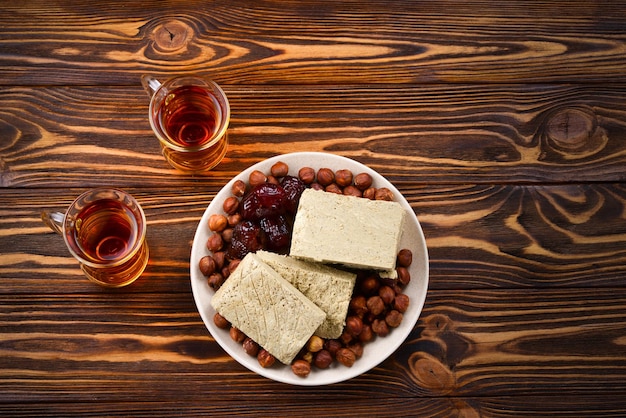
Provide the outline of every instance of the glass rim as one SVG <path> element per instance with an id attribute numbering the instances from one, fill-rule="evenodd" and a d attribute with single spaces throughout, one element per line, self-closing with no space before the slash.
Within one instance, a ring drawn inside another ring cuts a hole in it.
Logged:
<path id="1" fill-rule="evenodd" d="M 150 100 L 149 109 L 149 121 L 151 128 L 155 135 L 162 145 L 168 148 L 179 152 L 186 153 L 202 151 L 213 146 L 223 138 L 228 128 L 230 119 L 230 103 L 223 89 L 214 81 L 200 76 L 190 75 L 184 75 L 171 78 L 162 83 L 152 96 Z M 166 133 L 156 125 L 153 117 L 156 101 L 155 99 L 164 88 L 169 88 L 172 83 L 184 79 L 198 80 L 207 84 L 219 94 L 214 94 L 220 105 L 224 105 L 220 122 L 220 127 L 211 140 L 206 143 L 199 146 L 182 146 L 170 140 Z"/>

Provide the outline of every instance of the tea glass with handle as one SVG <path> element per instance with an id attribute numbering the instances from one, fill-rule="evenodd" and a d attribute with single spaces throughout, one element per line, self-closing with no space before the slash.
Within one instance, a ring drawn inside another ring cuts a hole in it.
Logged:
<path id="1" fill-rule="evenodd" d="M 132 196 L 122 190 L 110 188 L 96 188 L 83 193 L 72 202 L 65 213 L 46 211 L 42 212 L 42 220 L 54 231 L 62 236 L 69 251 L 78 262 L 87 278 L 100 285 L 107 287 L 122 287 L 132 283 L 141 276 L 148 263 L 149 253 L 146 237 L 146 219 L 142 208 Z"/>
<path id="2" fill-rule="evenodd" d="M 149 114 L 149 121 L 153 131 L 160 142 L 163 154 L 170 165 L 184 172 L 201 173 L 210 170 L 220 163 L 226 153 L 228 146 L 228 128 L 230 117 L 230 105 L 225 93 L 214 81 L 198 76 L 181 76 L 170 78 L 162 83 L 150 75 L 142 75 L 141 81 L 144 88 L 150 97 Z"/>

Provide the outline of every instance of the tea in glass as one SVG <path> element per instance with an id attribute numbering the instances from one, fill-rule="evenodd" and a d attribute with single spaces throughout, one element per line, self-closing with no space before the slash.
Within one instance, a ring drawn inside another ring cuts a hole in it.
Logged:
<path id="1" fill-rule="evenodd" d="M 89 279 L 104 286 L 119 287 L 132 283 L 142 274 L 148 262 L 148 248 L 145 240 L 146 222 L 144 212 L 134 198 L 121 190 L 113 189 L 94 189 L 79 196 L 70 206 L 65 214 L 44 212 L 43 219 L 51 228 L 62 235 L 70 252 L 80 263 L 83 271 Z"/>
<path id="2" fill-rule="evenodd" d="M 225 94 L 219 86 L 210 80 L 193 76 L 176 77 L 161 84 L 154 77 L 143 75 L 142 80 L 145 89 L 151 95 L 150 110 L 150 123 L 155 134 L 160 141 L 165 158 L 172 166 L 183 171 L 197 173 L 209 170 L 217 165 L 225 155 L 228 145 L 227 129 L 230 117 L 230 106 Z"/>

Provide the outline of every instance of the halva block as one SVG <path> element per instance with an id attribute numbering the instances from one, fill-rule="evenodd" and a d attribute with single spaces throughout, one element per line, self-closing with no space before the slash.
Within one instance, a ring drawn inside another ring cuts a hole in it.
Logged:
<path id="1" fill-rule="evenodd" d="M 295 259 L 291 257 L 259 250 L 256 255 L 289 282 L 326 313 L 326 319 L 314 333 L 323 338 L 335 339 L 340 337 L 343 331 L 351 297 L 356 280 L 356 274 L 344 271 L 317 263 Z"/>
<path id="2" fill-rule="evenodd" d="M 393 275 L 404 221 L 405 211 L 398 202 L 374 200 L 319 191 L 306 188 L 301 197 L 294 223 L 292 241 L 289 254 L 296 258 L 325 263 L 334 263 L 351 267 L 378 270 Z"/>
<path id="3" fill-rule="evenodd" d="M 299 291 L 254 254 L 249 253 L 211 299 L 211 305 L 219 313 L 245 334 L 256 342 L 284 364 L 290 364 L 296 355 L 326 318 L 326 314 Z"/>

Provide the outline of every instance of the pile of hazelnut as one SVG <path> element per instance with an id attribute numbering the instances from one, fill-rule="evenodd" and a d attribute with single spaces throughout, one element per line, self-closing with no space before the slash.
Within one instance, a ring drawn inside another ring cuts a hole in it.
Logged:
<path id="1" fill-rule="evenodd" d="M 350 368 L 363 354 L 364 345 L 378 337 L 385 337 L 395 328 L 399 326 L 411 300 L 402 292 L 410 280 L 409 268 L 412 262 L 412 252 L 408 249 L 401 249 L 398 254 L 396 265 L 397 279 L 382 278 L 376 271 L 356 270 L 357 279 L 350 303 L 344 331 L 338 339 L 324 339 L 313 335 L 291 364 L 292 371 L 299 377 L 307 377 L 313 366 L 319 369 L 327 369 L 335 361 Z M 238 230 L 246 221 L 242 215 L 241 203 L 251 191 L 263 184 L 286 184 L 291 188 L 295 181 L 302 184 L 301 188 L 297 184 L 295 190 L 308 188 L 378 200 L 393 200 L 393 194 L 388 188 L 372 188 L 373 178 L 367 173 L 353 174 L 348 168 L 335 171 L 328 168 L 321 168 L 317 171 L 310 167 L 301 167 L 296 178 L 288 175 L 289 167 L 284 162 L 276 162 L 267 174 L 257 170 L 251 172 L 247 183 L 241 180 L 233 182 L 232 193 L 223 203 L 223 213 L 210 215 L 208 227 L 212 233 L 207 240 L 207 249 L 212 253 L 200 259 L 199 267 L 212 289 L 217 290 L 235 269 L 245 254 L 233 251 L 233 235 L 238 235 Z M 270 367 L 276 362 L 274 357 L 241 331 L 234 327 L 217 312 L 213 319 L 217 327 L 229 331 L 231 338 L 242 345 L 246 353 L 257 358 L 262 368 Z M 290 189 L 289 198 L 296 200 L 290 204 L 296 207 L 299 194 Z M 264 250 L 265 240 L 259 238 L 253 242 Z M 290 234 L 292 219 L 286 223 Z M 294 215 L 286 213 L 287 218 Z M 262 231 L 259 236 L 265 237 Z"/>

